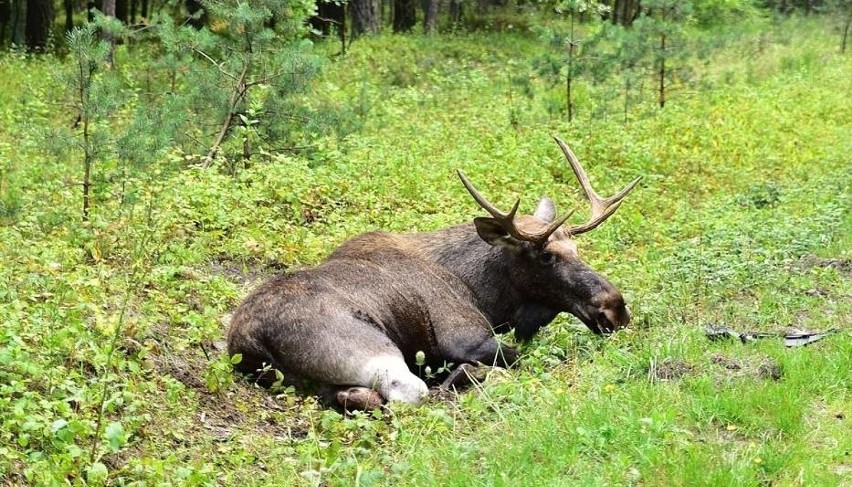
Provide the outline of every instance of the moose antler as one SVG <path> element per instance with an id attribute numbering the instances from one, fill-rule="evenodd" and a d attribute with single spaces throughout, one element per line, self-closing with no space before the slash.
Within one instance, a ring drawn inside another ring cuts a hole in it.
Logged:
<path id="1" fill-rule="evenodd" d="M 551 235 L 574 213 L 572 211 L 550 223 L 543 231 L 536 233 L 529 233 L 522 230 L 516 225 L 515 216 L 521 200 L 517 198 L 509 213 L 504 213 L 499 210 L 479 193 L 461 170 L 456 170 L 465 187 L 480 206 L 492 215 L 492 216 L 509 235 L 516 239 L 530 242 L 538 246 L 543 246 Z"/>
<path id="2" fill-rule="evenodd" d="M 602 223 L 614 213 L 627 195 L 641 181 L 641 176 L 635 179 L 616 194 L 608 198 L 602 198 L 594 191 L 587 176 L 578 159 L 564 141 L 555 136 L 556 141 L 565 155 L 584 192 L 592 207 L 592 213 L 588 222 L 581 225 L 572 226 L 565 231 L 571 235 L 577 235 L 590 231 Z M 509 235 L 516 239 L 530 242 L 538 246 L 543 246 L 549 238 L 574 212 L 572 211 L 553 221 L 542 231 L 537 233 L 527 233 L 516 226 L 515 217 L 521 200 L 517 198 L 509 213 L 503 213 L 480 194 L 461 170 L 456 170 L 465 187 L 479 205 L 489 213 Z"/>
<path id="3" fill-rule="evenodd" d="M 629 192 L 636 186 L 641 179 L 641 176 L 635 179 L 614 195 L 608 198 L 601 198 L 593 189 L 588 178 L 577 157 L 571 150 L 566 143 L 557 137 L 554 137 L 557 143 L 560 147 L 565 155 L 585 194 L 590 203 L 592 209 L 592 213 L 588 222 L 581 225 L 572 226 L 566 230 L 568 234 L 575 235 L 587 232 L 595 228 L 602 223 L 615 212 Z"/>

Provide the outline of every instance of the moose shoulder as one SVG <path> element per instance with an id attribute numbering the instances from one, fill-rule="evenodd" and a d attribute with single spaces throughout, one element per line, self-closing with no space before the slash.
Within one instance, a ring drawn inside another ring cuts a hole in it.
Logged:
<path id="1" fill-rule="evenodd" d="M 460 170 L 459 177 L 476 202 L 492 216 L 474 218 L 473 225 L 464 224 L 429 233 L 399 234 L 376 232 L 363 234 L 343 244 L 320 266 L 271 279 L 248 296 L 233 315 L 229 338 L 229 352 L 244 357 L 237 366 L 243 373 L 263 375 L 270 367 L 280 370 L 286 377 L 331 387 L 342 404 L 348 408 L 369 407 L 385 401 L 421 402 L 428 393 L 427 385 L 414 373 L 416 352 L 423 351 L 429 364 L 483 362 L 507 367 L 517 359 L 517 351 L 500 343 L 493 334 L 514 330 L 518 339 L 527 340 L 562 311 L 575 315 L 597 334 L 610 332 L 627 324 L 630 318 L 622 296 L 615 287 L 580 260 L 572 236 L 592 230 L 610 216 L 638 182 L 638 178 L 610 198 L 601 198 L 592 188 L 578 160 L 565 143 L 556 138 L 590 203 L 593 214 L 587 223 L 574 226 L 564 224 L 571 213 L 557 218 L 554 204 L 547 196 L 541 199 L 533 215 L 517 215 L 519 199 L 508 213 L 503 213 L 482 197 Z"/>

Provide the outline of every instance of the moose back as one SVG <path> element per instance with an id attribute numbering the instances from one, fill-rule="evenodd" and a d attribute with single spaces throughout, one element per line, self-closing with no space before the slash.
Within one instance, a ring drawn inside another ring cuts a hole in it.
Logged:
<path id="1" fill-rule="evenodd" d="M 236 369 L 269 383 L 270 369 L 278 369 L 290 381 L 319 385 L 333 392 L 331 396 L 347 408 L 369 408 L 385 401 L 422 402 L 429 390 L 417 374 L 416 354 L 423 351 L 427 365 L 480 363 L 508 366 L 517 360 L 517 351 L 499 342 L 494 334 L 514 330 L 516 338 L 526 341 L 563 311 L 573 314 L 598 335 L 625 326 L 631 320 L 622 296 L 616 288 L 581 260 L 572 237 L 592 230 L 613 214 L 640 177 L 609 198 L 601 198 L 593 189 L 578 159 L 562 140 L 556 138 L 591 206 L 591 217 L 584 225 L 565 224 L 571 213 L 558 217 L 551 198 L 541 198 L 533 215 L 517 215 L 519 200 L 504 214 L 482 196 L 460 170 L 461 181 L 477 203 L 490 214 L 467 223 L 428 233 L 396 234 L 381 232 L 365 233 L 346 242 L 319 266 L 270 279 L 249 295 L 233 314 L 228 338 L 229 353 L 243 355 Z"/>

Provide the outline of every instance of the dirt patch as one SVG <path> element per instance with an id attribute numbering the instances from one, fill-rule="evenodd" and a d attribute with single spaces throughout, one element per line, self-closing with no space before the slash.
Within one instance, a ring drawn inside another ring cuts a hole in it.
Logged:
<path id="1" fill-rule="evenodd" d="M 218 359 L 223 352 L 221 343 L 209 343 L 177 352 L 160 346 L 150 357 L 158 374 L 171 376 L 193 392 L 198 410 L 193 419 L 193 429 L 203 429 L 214 442 L 227 442 L 238 431 L 252 435 L 270 436 L 278 438 L 304 438 L 309 430 L 309 425 L 302 411 L 305 407 L 303 398 L 292 396 L 275 396 L 269 391 L 234 376 L 234 383 L 221 392 L 214 393 L 209 390 L 205 378 L 209 363 Z"/>
<path id="2" fill-rule="evenodd" d="M 736 359 L 722 355 L 716 354 L 718 355 L 713 355 L 710 360 L 712 364 L 716 364 L 728 370 L 735 371 L 743 369 L 742 362 Z"/>
<path id="3" fill-rule="evenodd" d="M 757 368 L 757 377 L 763 379 L 777 381 L 781 380 L 783 376 L 783 372 L 779 364 L 776 363 L 770 359 L 765 359 Z"/>
<path id="4" fill-rule="evenodd" d="M 771 359 L 767 357 L 755 360 L 739 359 L 720 354 L 716 354 L 710 357 L 710 362 L 715 365 L 721 368 L 728 377 L 753 377 L 761 379 L 777 381 L 783 379 L 783 371 L 780 365 Z"/>
<path id="5" fill-rule="evenodd" d="M 688 362 L 676 359 L 666 359 L 660 363 L 652 362 L 648 371 L 648 376 L 651 380 L 666 381 L 677 380 L 691 372 L 695 367 Z"/>
<path id="6" fill-rule="evenodd" d="M 796 269 L 804 270 L 816 267 L 829 268 L 835 269 L 843 276 L 847 278 L 852 277 L 852 260 L 848 259 L 843 259 L 823 258 L 810 254 L 809 254 L 802 257 L 794 266 Z"/>
<path id="7" fill-rule="evenodd" d="M 0 486 L 21 486 L 28 485 L 25 478 L 24 473 L 26 466 L 21 460 L 12 460 L 9 466 L 10 469 L 6 477 L 0 477 Z"/>

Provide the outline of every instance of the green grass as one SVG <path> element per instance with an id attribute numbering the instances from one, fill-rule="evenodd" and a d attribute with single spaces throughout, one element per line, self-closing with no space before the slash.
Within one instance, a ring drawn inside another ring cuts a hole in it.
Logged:
<path id="1" fill-rule="evenodd" d="M 0 184 L 0 479 L 13 484 L 100 484 L 106 471 L 109 483 L 401 485 L 840 485 L 849 483 L 852 286 L 850 282 L 852 147 L 852 62 L 836 53 L 836 39 L 815 20 L 742 36 L 717 53 L 704 69 L 705 89 L 676 95 L 663 111 L 654 109 L 652 92 L 624 124 L 617 104 L 606 117 L 591 111 L 594 86 L 573 125 L 551 117 L 543 100 L 553 94 L 533 75 L 534 99 L 521 95 L 510 79 L 531 72 L 527 59 L 541 48 L 535 38 L 518 34 L 481 34 L 437 38 L 383 37 L 356 41 L 347 57 L 336 58 L 318 84 L 325 99 L 360 103 L 362 130 L 341 140 L 322 138 L 306 154 L 282 154 L 240 172 L 236 178 L 194 167 L 174 172 L 180 154 L 127 181 L 133 204 L 117 204 L 121 180 L 103 178 L 90 225 L 80 224 L 79 161 L 70 153 L 58 160 L 40 152 L 34 127 L 74 121 L 53 103 L 56 87 L 48 81 L 49 60 L 3 55 L 0 66 Z M 608 223 L 579 241 L 582 256 L 626 293 L 635 317 L 631 329 L 604 340 L 592 336 L 574 319 L 563 315 L 523 350 L 523 362 L 453 401 L 345 418 L 289 391 L 274 395 L 234 377 L 216 345 L 224 336 L 226 316 L 255 283 L 271 273 L 315 264 L 347 238 L 368 230 L 419 231 L 471 220 L 480 213 L 453 173 L 462 167 L 488 198 L 505 207 L 517 194 L 528 212 L 540 194 L 549 193 L 562 208 L 585 207 L 552 135 L 567 139 L 604 193 L 641 174 L 644 182 Z M 787 349 L 774 339 L 751 344 L 710 342 L 702 334 L 706 323 L 724 323 L 742 330 L 841 329 L 810 348 Z M 104 389 L 107 398 L 101 434 L 96 436 L 96 418 Z M 778 37 L 763 50 L 754 49 L 756 35 Z M 777 380 L 760 371 L 767 363 L 781 372 Z M 89 461 L 93 442 L 98 442 L 96 464 Z M 110 358 L 112 338 L 118 328 L 117 348 Z"/>

